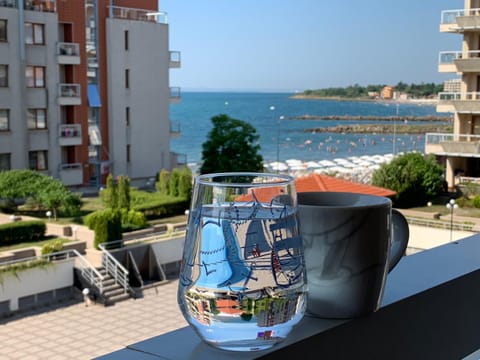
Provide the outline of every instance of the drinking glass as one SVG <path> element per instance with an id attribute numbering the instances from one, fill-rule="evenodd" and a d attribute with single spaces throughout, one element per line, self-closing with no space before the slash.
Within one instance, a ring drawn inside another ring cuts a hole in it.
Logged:
<path id="1" fill-rule="evenodd" d="M 189 215 L 178 289 L 178 300 L 182 314 L 203 341 L 217 348 L 236 351 L 251 351 L 268 349 L 284 339 L 304 315 L 306 304 L 306 279 L 302 240 L 299 234 L 297 211 L 297 200 L 294 179 L 289 175 L 239 172 L 200 175 L 195 178 L 194 189 Z"/>

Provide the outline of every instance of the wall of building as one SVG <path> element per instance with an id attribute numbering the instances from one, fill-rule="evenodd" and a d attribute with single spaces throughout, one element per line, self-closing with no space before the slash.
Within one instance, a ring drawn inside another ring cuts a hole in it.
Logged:
<path id="1" fill-rule="evenodd" d="M 74 258 L 58 261 L 44 268 L 36 267 L 19 272 L 15 274 L 9 273 L 1 273 L 2 279 L 0 298 L 0 303 L 9 303 L 9 310 L 13 312 L 22 308 L 22 298 L 35 306 L 35 300 L 45 294 L 59 289 L 72 288 L 74 283 L 73 269 L 75 260 Z M 51 296 L 55 299 L 55 294 Z"/>
<path id="2" fill-rule="evenodd" d="M 109 121 L 110 151 L 113 162 L 111 169 L 114 175 L 128 175 L 133 181 L 151 178 L 164 167 L 169 167 L 170 145 L 169 90 L 169 70 L 168 25 L 151 22 L 145 22 L 120 19 L 107 19 L 107 30 L 108 103 Z M 126 126 L 126 107 L 130 109 L 130 126 Z M 129 89 L 125 88 L 126 69 L 129 69 Z M 125 31 L 128 31 L 128 50 L 125 50 Z M 127 145 L 130 145 L 130 162 L 127 161 Z"/>

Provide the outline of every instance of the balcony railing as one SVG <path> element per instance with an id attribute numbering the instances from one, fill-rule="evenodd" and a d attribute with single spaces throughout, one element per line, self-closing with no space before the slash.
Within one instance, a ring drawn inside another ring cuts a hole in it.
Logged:
<path id="1" fill-rule="evenodd" d="M 168 20 L 167 13 L 149 10 L 132 8 L 123 7 L 115 6 L 109 6 L 109 13 L 111 18 L 131 20 L 140 21 L 154 22 L 162 24 L 167 24 Z"/>
<path id="2" fill-rule="evenodd" d="M 46 12 L 56 12 L 56 0 L 25 0 L 24 3 L 24 9 L 27 10 Z"/>
<path id="3" fill-rule="evenodd" d="M 480 28 L 480 8 L 474 8 L 472 9 L 466 9 L 446 10 L 441 13 L 441 19 L 440 30 L 450 32 L 454 31 L 454 32 L 472 29 L 476 29 Z"/>
<path id="4" fill-rule="evenodd" d="M 63 83 L 58 85 L 58 105 L 81 105 L 81 97 L 80 84 Z"/>
<path id="5" fill-rule="evenodd" d="M 181 65 L 181 53 L 178 51 L 170 51 L 169 56 L 170 54 L 170 58 L 169 67 L 172 68 L 179 68 Z"/>
<path id="6" fill-rule="evenodd" d="M 181 88 L 179 87 L 170 87 L 170 103 L 176 103 L 180 102 L 181 98 Z"/>
<path id="7" fill-rule="evenodd" d="M 425 145 L 426 153 L 428 153 L 458 155 L 467 155 L 471 156 L 476 155 L 480 155 L 480 135 L 468 134 L 457 134 L 435 133 L 426 133 Z"/>
<path id="8" fill-rule="evenodd" d="M 456 18 L 460 16 L 464 16 L 466 11 L 465 9 L 458 9 L 454 10 L 445 10 L 441 12 L 441 24 L 456 24 Z"/>
<path id="9" fill-rule="evenodd" d="M 480 92 L 442 92 L 438 94 L 438 96 L 439 102 L 446 101 L 476 101 L 480 100 Z"/>
<path id="10" fill-rule="evenodd" d="M 439 53 L 439 71 L 448 72 L 476 72 L 480 71 L 480 50 L 473 50 L 465 52 L 459 51 L 447 51 Z"/>
<path id="11" fill-rule="evenodd" d="M 180 136 L 181 132 L 180 127 L 180 123 L 176 122 L 170 122 L 170 136 L 172 137 L 176 137 Z"/>
<path id="12" fill-rule="evenodd" d="M 0 0 L 0 7 L 8 7 L 17 8 L 17 1 L 15 0 Z"/>
<path id="13" fill-rule="evenodd" d="M 59 42 L 57 45 L 57 59 L 59 64 L 80 64 L 80 51 L 79 44 L 75 43 Z"/>
<path id="14" fill-rule="evenodd" d="M 187 163 L 187 155 L 173 152 L 170 152 L 170 156 L 172 168 L 181 165 L 186 165 Z"/>
<path id="15" fill-rule="evenodd" d="M 83 168 L 81 163 L 64 163 L 59 166 L 59 173 L 60 179 L 64 185 L 69 186 L 79 185 L 83 184 Z"/>
<path id="16" fill-rule="evenodd" d="M 73 146 L 82 144 L 82 133 L 80 124 L 62 124 L 59 128 L 59 146 Z"/>

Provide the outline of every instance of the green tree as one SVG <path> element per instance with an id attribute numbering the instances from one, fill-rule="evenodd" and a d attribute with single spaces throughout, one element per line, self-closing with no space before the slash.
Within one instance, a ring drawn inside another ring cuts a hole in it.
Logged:
<path id="1" fill-rule="evenodd" d="M 79 210 L 82 204 L 82 202 L 79 195 L 71 192 L 58 180 L 46 176 L 36 184 L 36 192 L 33 197 L 35 202 L 42 208 L 52 210 L 53 212 L 55 221 L 61 208 L 62 208 L 68 213 L 73 214 Z"/>
<path id="2" fill-rule="evenodd" d="M 167 169 L 162 169 L 159 175 L 159 179 L 157 183 L 156 184 L 156 188 L 158 192 L 162 195 L 168 195 L 169 193 L 169 183 L 170 173 Z"/>
<path id="3" fill-rule="evenodd" d="M 14 212 L 17 208 L 16 200 L 22 199 L 26 199 L 34 195 L 38 187 L 36 184 L 42 180 L 45 175 L 32 170 L 9 170 L 7 171 L 0 171 L 0 198 L 3 203 L 2 207 L 9 212 Z"/>
<path id="4" fill-rule="evenodd" d="M 103 210 L 98 210 L 89 214 L 85 218 L 85 224 L 95 233 L 94 244 L 95 248 L 98 249 L 98 245 L 103 243 L 122 239 L 122 212 L 116 209 L 107 208 Z"/>
<path id="5" fill-rule="evenodd" d="M 109 208 L 116 209 L 118 206 L 118 196 L 117 187 L 113 178 L 112 174 L 111 173 L 107 176 L 106 183 L 106 188 L 104 188 L 101 192 L 101 197 L 106 207 Z"/>
<path id="6" fill-rule="evenodd" d="M 60 209 L 70 214 L 74 214 L 78 212 L 82 204 L 82 202 L 79 195 L 73 193 L 64 186 L 61 181 L 50 176 L 45 175 L 32 170 L 10 170 L 0 172 L 0 199 L 3 199 L 5 209 L 12 211 L 16 211 L 16 200 L 21 199 L 27 201 L 31 205 L 45 209 L 53 210 L 54 216 L 56 218 Z"/>
<path id="7" fill-rule="evenodd" d="M 181 174 L 179 169 L 178 168 L 174 168 L 171 173 L 170 175 L 169 182 L 169 195 L 173 196 L 175 197 L 179 195 L 178 192 L 178 188 Z"/>
<path id="8" fill-rule="evenodd" d="M 438 164 L 433 156 L 424 157 L 421 153 L 408 153 L 397 157 L 388 164 L 383 164 L 380 169 L 374 172 L 372 179 L 372 184 L 378 186 L 390 189 L 398 192 L 393 200 L 395 207 L 404 208 L 425 205 L 428 201 L 433 199 L 442 191 L 444 182 L 443 175 L 444 169 Z"/>
<path id="9" fill-rule="evenodd" d="M 254 172 L 263 170 L 263 159 L 260 153 L 259 136 L 253 126 L 248 123 L 238 119 L 234 119 L 225 114 L 221 114 L 216 116 L 212 117 L 213 128 L 209 133 L 206 141 L 202 145 L 202 164 L 200 170 L 200 174 L 220 172 L 247 171 Z"/>
<path id="10" fill-rule="evenodd" d="M 185 166 L 181 171 L 179 180 L 178 189 L 178 196 L 190 200 L 192 191 L 193 183 L 193 178 L 191 170 L 188 166 Z"/>
<path id="11" fill-rule="evenodd" d="M 129 210 L 130 208 L 130 181 L 128 177 L 122 175 L 118 177 L 117 194 L 118 198 L 117 199 L 118 203 L 117 205 L 119 209 L 125 209 Z"/>

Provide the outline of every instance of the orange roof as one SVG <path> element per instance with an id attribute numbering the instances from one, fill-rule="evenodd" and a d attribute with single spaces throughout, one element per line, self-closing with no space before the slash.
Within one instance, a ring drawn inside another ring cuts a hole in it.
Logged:
<path id="1" fill-rule="evenodd" d="M 296 177 L 295 182 L 297 192 L 329 191 L 334 192 L 348 192 L 389 197 L 395 195 L 395 191 L 375 186 L 352 182 L 347 180 L 313 173 L 305 176 Z"/>

